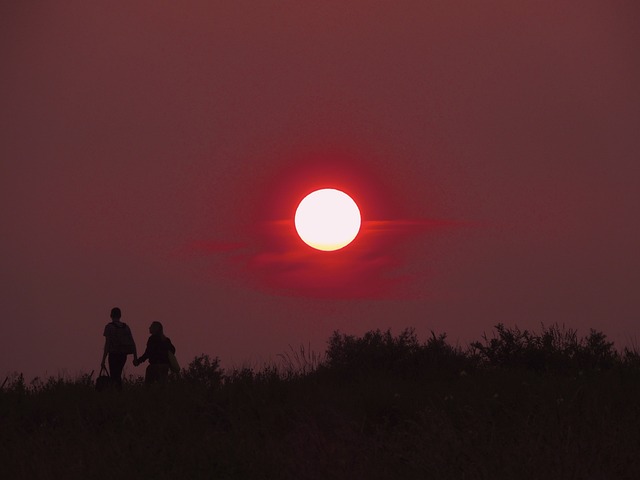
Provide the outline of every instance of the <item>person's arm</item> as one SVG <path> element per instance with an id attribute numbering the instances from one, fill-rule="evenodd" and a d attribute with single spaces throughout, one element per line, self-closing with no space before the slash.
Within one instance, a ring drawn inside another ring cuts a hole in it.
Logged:
<path id="1" fill-rule="evenodd" d="M 138 357 L 137 358 L 136 363 L 139 364 L 140 364 L 147 360 L 149 356 L 149 349 L 151 341 L 151 338 L 149 338 L 146 349 L 142 356 Z"/>
<path id="2" fill-rule="evenodd" d="M 105 337 L 105 341 L 104 345 L 102 358 L 101 363 L 101 368 L 106 368 L 106 364 L 105 363 L 108 352 L 109 341 L 108 337 Z"/>
<path id="3" fill-rule="evenodd" d="M 129 334 L 131 338 L 131 340 L 133 344 L 133 358 L 134 362 L 137 362 L 138 360 L 137 349 L 136 344 L 130 329 L 127 327 L 129 330 Z"/>

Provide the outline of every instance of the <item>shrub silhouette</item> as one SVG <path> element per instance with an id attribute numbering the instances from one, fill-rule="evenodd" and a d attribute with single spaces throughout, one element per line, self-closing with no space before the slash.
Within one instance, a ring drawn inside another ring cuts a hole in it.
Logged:
<path id="1" fill-rule="evenodd" d="M 221 385 L 223 377 L 223 372 L 220 368 L 220 361 L 218 357 L 211 358 L 205 354 L 196 356 L 182 372 L 182 378 L 188 382 L 201 385 L 207 388 L 216 388 Z"/>
<path id="2" fill-rule="evenodd" d="M 623 362 L 629 366 L 640 364 L 640 355 L 637 350 L 625 349 L 623 355 L 617 354 L 613 342 L 608 341 L 605 333 L 592 329 L 585 338 L 578 338 L 577 330 L 556 324 L 546 327 L 542 323 L 540 333 L 520 329 L 516 326 L 511 329 L 500 323 L 495 326 L 493 339 L 484 334 L 481 341 L 471 343 L 468 350 L 464 351 L 447 343 L 445 334 L 436 335 L 433 331 L 426 343 L 420 343 L 413 329 L 407 328 L 394 338 L 390 330 L 376 330 L 367 332 L 361 337 L 334 332 L 328 341 L 325 368 L 352 376 L 374 371 L 390 371 L 398 374 L 411 376 L 436 373 L 447 375 L 472 370 L 482 366 L 526 369 L 540 372 L 547 371 L 590 371 L 610 368 Z"/>
<path id="3" fill-rule="evenodd" d="M 449 345 L 446 341 L 446 334 L 437 335 L 433 332 L 428 340 L 424 343 L 419 342 L 414 330 L 409 328 L 402 331 L 398 336 L 394 337 L 389 329 L 385 331 L 377 330 L 367 332 L 360 338 L 335 331 L 329 340 L 326 355 L 326 369 L 337 371 L 350 375 L 359 375 L 366 372 L 379 371 L 390 371 L 397 374 L 411 376 L 420 375 L 426 372 L 457 373 L 462 370 L 473 366 L 473 359 L 469 357 L 459 349 Z"/>
<path id="4" fill-rule="evenodd" d="M 562 371 L 570 369 L 585 369 L 610 368 L 619 360 L 618 355 L 613 346 L 613 342 L 608 342 L 604 333 L 591 329 L 589 335 L 583 339 L 579 339 L 576 330 L 555 324 L 548 327 L 543 326 L 540 334 L 526 330 L 521 330 L 517 327 L 509 328 L 501 323 L 495 326 L 496 334 L 490 339 L 483 335 L 483 342 L 471 342 L 471 350 L 478 356 L 482 363 L 493 366 L 523 368 L 538 371 Z"/>
<path id="5" fill-rule="evenodd" d="M 636 346 L 629 348 L 630 347 L 625 347 L 620 358 L 622 363 L 626 367 L 640 369 L 640 351 Z"/>
<path id="6" fill-rule="evenodd" d="M 606 335 L 602 332 L 590 328 L 590 333 L 579 346 L 576 355 L 578 366 L 583 369 L 607 369 L 613 367 L 619 360 L 619 356 L 614 347 L 614 343 L 607 341 Z"/>
<path id="7" fill-rule="evenodd" d="M 437 335 L 432 331 L 430 336 L 424 344 L 420 345 L 420 347 L 410 359 L 410 368 L 415 369 L 416 373 L 436 370 L 444 374 L 457 374 L 463 372 L 467 372 L 476 368 L 477 361 L 473 356 L 459 348 L 451 345 L 446 341 L 446 334 L 444 333 Z"/>
<path id="8" fill-rule="evenodd" d="M 394 338 L 390 330 L 383 332 L 379 329 L 367 332 L 360 338 L 335 331 L 329 339 L 326 355 L 327 359 L 327 367 L 334 369 L 346 369 L 358 372 L 374 369 L 393 369 L 413 355 L 419 348 L 419 343 L 413 329 L 406 329 Z"/>

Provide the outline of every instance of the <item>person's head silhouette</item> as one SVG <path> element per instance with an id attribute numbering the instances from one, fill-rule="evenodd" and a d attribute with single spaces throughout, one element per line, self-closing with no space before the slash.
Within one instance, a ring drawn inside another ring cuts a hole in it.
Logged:
<path id="1" fill-rule="evenodd" d="M 163 327 L 161 323 L 157 321 L 153 321 L 155 322 L 152 322 L 149 328 L 149 330 L 150 334 L 154 335 L 158 335 L 162 336 L 163 334 Z"/>
<path id="2" fill-rule="evenodd" d="M 121 312 L 120 308 L 116 307 L 113 307 L 110 314 L 111 319 L 115 321 L 119 321 L 121 317 Z"/>

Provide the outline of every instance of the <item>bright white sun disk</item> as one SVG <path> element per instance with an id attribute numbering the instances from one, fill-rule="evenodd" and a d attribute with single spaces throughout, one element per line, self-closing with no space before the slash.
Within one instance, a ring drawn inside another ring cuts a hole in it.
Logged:
<path id="1" fill-rule="evenodd" d="M 334 189 L 322 189 L 313 192 L 306 196 L 300 203 L 295 214 L 295 226 L 299 236 L 307 244 L 316 249 L 324 251 L 331 251 L 341 249 L 353 241 L 359 232 L 361 224 L 361 217 L 359 209 L 354 200 L 344 192 Z"/>

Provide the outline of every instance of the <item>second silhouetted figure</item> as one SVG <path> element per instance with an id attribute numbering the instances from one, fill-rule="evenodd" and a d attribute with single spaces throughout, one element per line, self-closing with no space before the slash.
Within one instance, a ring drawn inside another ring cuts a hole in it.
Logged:
<path id="1" fill-rule="evenodd" d="M 143 355 L 139 357 L 137 361 L 134 360 L 134 365 L 136 366 L 148 359 L 149 363 L 145 375 L 145 383 L 165 382 L 168 377 L 169 367 L 169 352 L 174 355 L 176 350 L 169 338 L 164 335 L 163 330 L 163 325 L 159 322 L 155 321 L 150 324 L 149 330 L 150 336 L 147 342 L 146 350 Z"/>

